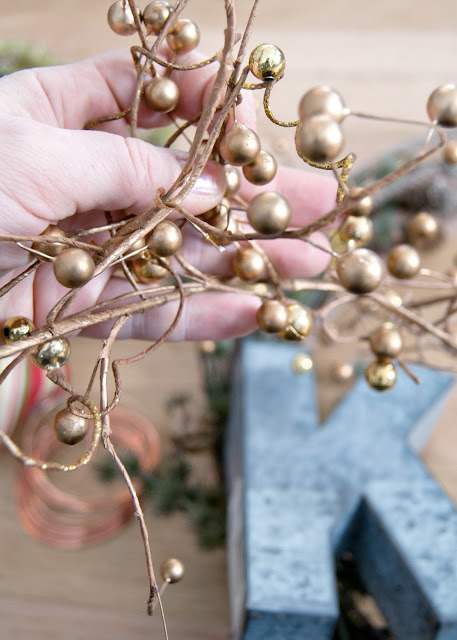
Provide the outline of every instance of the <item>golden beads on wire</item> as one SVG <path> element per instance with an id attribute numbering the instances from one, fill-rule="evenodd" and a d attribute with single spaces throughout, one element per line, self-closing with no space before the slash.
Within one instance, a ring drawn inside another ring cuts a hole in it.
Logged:
<path id="1" fill-rule="evenodd" d="M 233 263 L 233 268 L 236 276 L 245 281 L 252 282 L 256 281 L 265 277 L 266 273 L 266 269 L 265 262 L 261 254 L 253 248 L 249 247 L 250 248 L 241 248 L 237 250 Z"/>
<path id="2" fill-rule="evenodd" d="M 449 83 L 439 87 L 432 92 L 427 102 L 427 112 L 431 120 L 445 127 L 453 127 L 457 126 L 457 85 Z"/>
<path id="3" fill-rule="evenodd" d="M 380 257 L 371 250 L 363 248 L 358 248 L 351 252 L 343 255 L 337 259 L 336 269 L 339 280 L 343 287 L 352 293 L 365 294 L 370 292 L 377 288 L 383 278 L 384 270 Z"/>
<path id="4" fill-rule="evenodd" d="M 282 51 L 276 45 L 265 43 L 258 46 L 251 52 L 249 60 L 249 66 L 251 71 L 255 77 L 263 81 L 269 81 L 278 79 L 283 76 L 285 67 L 285 57 Z"/>
<path id="5" fill-rule="evenodd" d="M 279 333 L 286 328 L 289 322 L 289 313 L 286 305 L 277 300 L 267 300 L 260 306 L 257 312 L 257 321 L 261 329 L 267 333 Z"/>
<path id="6" fill-rule="evenodd" d="M 32 352 L 31 357 L 33 361 L 38 367 L 50 371 L 61 367 L 69 360 L 71 353 L 71 349 L 70 344 L 67 338 L 62 336 L 60 337 L 55 337 L 47 341 L 40 345 Z"/>
<path id="7" fill-rule="evenodd" d="M 32 321 L 25 317 L 21 316 L 15 316 L 6 320 L 3 326 L 2 335 L 4 342 L 11 343 L 21 340 L 28 337 L 33 332 L 34 328 Z"/>
<path id="8" fill-rule="evenodd" d="M 243 166 L 243 173 L 246 179 L 253 184 L 260 186 L 264 185 L 272 181 L 277 172 L 277 164 L 273 155 L 266 151 L 261 150 L 253 162 Z"/>
<path id="9" fill-rule="evenodd" d="M 88 282 L 93 277 L 95 269 L 95 264 L 91 255 L 83 249 L 72 247 L 61 252 L 55 259 L 53 263 L 54 274 L 58 282 L 64 286 L 70 288 L 74 288 L 82 286 Z"/>
<path id="10" fill-rule="evenodd" d="M 56 436 L 59 441 L 68 445 L 73 445 L 82 441 L 87 434 L 89 429 L 90 421 L 86 418 L 80 415 L 73 413 L 68 407 L 58 412 L 55 417 L 53 423 L 53 429 Z"/>
<path id="11" fill-rule="evenodd" d="M 235 121 L 232 127 L 223 137 L 220 143 L 220 153 L 225 162 L 237 166 L 242 166 L 254 162 L 261 149 L 259 137 L 253 130 Z"/>
<path id="12" fill-rule="evenodd" d="M 273 235 L 278 234 L 286 229 L 291 219 L 292 212 L 288 201 L 278 193 L 271 191 L 266 191 L 255 196 L 248 205 L 247 212 L 248 221 L 255 230 L 265 235 Z"/>
<path id="13" fill-rule="evenodd" d="M 181 248 L 183 240 L 181 231 L 179 227 L 171 221 L 165 220 L 158 224 L 153 231 L 148 240 L 147 246 L 150 252 L 160 257 L 168 257 L 173 255 Z"/>
<path id="14" fill-rule="evenodd" d="M 155 76 L 146 86 L 144 94 L 146 103 L 149 108 L 154 111 L 164 113 L 168 113 L 174 110 L 178 104 L 180 95 L 178 86 L 174 81 L 167 77 Z"/>
<path id="15" fill-rule="evenodd" d="M 200 41 L 200 31 L 197 25 L 191 20 L 182 18 L 177 21 L 173 30 L 167 36 L 167 42 L 170 48 L 177 54 L 182 54 L 190 52 L 197 47 Z"/>
<path id="16" fill-rule="evenodd" d="M 395 358 L 399 356 L 403 346 L 403 342 L 401 334 L 397 327 L 390 322 L 386 322 L 376 329 L 369 337 L 369 342 L 371 350 L 376 356 L 384 358 Z"/>
<path id="17" fill-rule="evenodd" d="M 33 243 L 31 248 L 50 257 L 55 257 L 64 250 L 68 248 L 68 245 L 57 242 L 45 242 L 37 241 Z M 50 225 L 43 231 L 42 236 L 54 236 L 58 238 L 66 237 L 65 232 L 56 225 Z M 42 256 L 37 256 L 39 260 L 46 260 Z"/>
<path id="18" fill-rule="evenodd" d="M 302 340 L 309 335 L 313 326 L 313 318 L 311 310 L 300 304 L 295 302 L 287 305 L 288 317 L 288 324 L 284 330 L 279 334 L 282 339 L 289 341 L 297 341 Z"/>
<path id="19" fill-rule="evenodd" d="M 143 23 L 144 23 L 148 34 L 158 35 L 174 9 L 171 4 L 165 0 L 156 0 L 149 3 L 145 8 L 142 15 Z"/>
<path id="20" fill-rule="evenodd" d="M 351 210 L 351 214 L 355 216 L 368 216 L 372 213 L 374 204 L 372 196 L 367 195 L 358 199 L 352 207 Z M 356 198 L 363 192 L 363 188 L 356 187 L 349 190 L 349 198 Z"/>
<path id="21" fill-rule="evenodd" d="M 127 0 L 118 0 L 111 5 L 108 11 L 108 23 L 112 30 L 118 35 L 126 36 L 133 35 L 137 30 L 135 23 L 134 17 Z"/>
<path id="22" fill-rule="evenodd" d="M 401 244 L 391 249 L 387 256 L 387 268 L 392 275 L 399 279 L 408 279 L 414 277 L 418 272 L 420 268 L 420 256 L 415 248 L 407 244 Z"/>
<path id="23" fill-rule="evenodd" d="M 169 258 L 162 258 L 160 261 L 154 258 L 149 254 L 149 256 L 134 258 L 131 263 L 134 274 L 139 282 L 145 284 L 153 284 L 159 282 L 169 274 L 169 270 L 164 266 L 169 264 Z M 148 253 L 144 252 L 143 256 Z"/>
<path id="24" fill-rule="evenodd" d="M 386 391 L 393 388 L 397 379 L 397 372 L 395 366 L 388 359 L 378 358 L 367 367 L 365 371 L 365 377 L 370 387 L 378 391 Z"/>
<path id="25" fill-rule="evenodd" d="M 330 116 L 326 114 L 320 114 L 311 116 L 301 121 L 296 130 L 295 139 L 295 143 L 298 154 L 303 157 L 317 163 L 325 163 L 332 162 L 336 158 L 343 148 L 344 142 L 343 134 L 339 123 Z"/>
<path id="26" fill-rule="evenodd" d="M 183 578 L 185 571 L 183 563 L 179 559 L 175 558 L 169 558 L 162 563 L 160 567 L 160 574 L 163 580 L 168 583 L 173 584 L 179 582 Z"/>

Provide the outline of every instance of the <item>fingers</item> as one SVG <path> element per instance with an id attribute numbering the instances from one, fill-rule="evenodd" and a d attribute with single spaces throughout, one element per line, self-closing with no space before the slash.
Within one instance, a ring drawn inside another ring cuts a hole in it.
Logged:
<path id="1" fill-rule="evenodd" d="M 131 54 L 127 48 L 107 53 L 72 64 L 60 66 L 23 71 L 2 79 L 0 83 L 2 90 L 2 104 L 0 108 L 3 113 L 32 118 L 48 125 L 71 129 L 81 129 L 87 121 L 124 111 L 132 106 L 135 97 L 137 77 Z M 211 90 L 218 67 L 217 62 L 196 70 L 173 71 L 170 76 L 177 83 L 180 90 L 180 99 L 174 115 L 187 119 L 201 112 Z M 140 109 L 140 127 L 160 126 L 171 123 L 168 116 L 152 112 L 143 104 Z M 240 119 L 252 127 L 255 119 L 251 96 L 247 96 L 238 110 Z M 206 59 L 202 54 L 195 51 L 177 58 L 176 64 L 187 66 Z M 125 121 L 123 125 L 125 134 L 127 130 Z M 165 70 L 158 67 L 161 75 Z"/>
<path id="2" fill-rule="evenodd" d="M 4 233 L 23 233 L 25 226 L 30 234 L 37 232 L 37 225 L 32 229 L 27 226 L 31 219 L 48 222 L 61 220 L 78 212 L 90 211 L 94 209 L 109 210 L 127 209 L 133 213 L 142 212 L 154 204 L 158 188 L 169 188 L 180 172 L 185 157 L 171 150 L 155 147 L 140 140 L 94 131 L 67 131 L 25 120 L 0 119 L 0 133 L 3 143 L 0 161 L 2 180 L 0 187 L 0 209 L 9 212 L 1 224 Z M 226 183 L 223 168 L 210 162 L 185 202 L 186 208 L 198 213 L 211 209 L 222 198 Z"/>

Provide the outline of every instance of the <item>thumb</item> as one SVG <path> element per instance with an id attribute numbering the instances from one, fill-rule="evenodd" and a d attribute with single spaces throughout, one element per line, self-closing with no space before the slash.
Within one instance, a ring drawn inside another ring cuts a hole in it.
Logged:
<path id="1" fill-rule="evenodd" d="M 39 123 L 18 118 L 0 118 L 0 137 L 4 142 L 0 162 L 3 178 L 0 188 L 0 209 L 9 210 L 8 220 L 0 220 L 3 232 L 24 233 L 24 225 L 33 222 L 26 233 L 34 233 L 43 223 L 56 222 L 79 212 L 127 209 L 133 213 L 141 213 L 154 204 L 158 188 L 168 189 L 177 177 L 185 160 L 185 154 L 168 149 L 157 147 L 143 141 L 98 131 L 63 130 Z M 210 163 L 183 204 L 189 211 L 196 214 L 209 210 L 219 202 L 226 188 L 224 169 L 215 163 Z M 7 207 L 2 207 L 2 198 L 6 198 Z"/>

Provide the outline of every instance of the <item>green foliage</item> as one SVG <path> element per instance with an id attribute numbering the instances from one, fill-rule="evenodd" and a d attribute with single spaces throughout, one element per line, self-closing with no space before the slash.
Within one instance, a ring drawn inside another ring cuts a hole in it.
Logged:
<path id="1" fill-rule="evenodd" d="M 36 67 L 53 65 L 57 63 L 56 59 L 43 49 L 30 43 L 19 41 L 0 41 L 0 77 L 14 72 L 23 69 Z"/>

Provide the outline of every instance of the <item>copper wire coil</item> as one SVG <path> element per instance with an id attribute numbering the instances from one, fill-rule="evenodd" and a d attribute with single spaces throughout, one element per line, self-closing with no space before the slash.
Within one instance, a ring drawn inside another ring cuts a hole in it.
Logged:
<path id="1" fill-rule="evenodd" d="M 105 539 L 119 530 L 134 515 L 134 506 L 128 489 L 111 489 L 103 496 L 95 498 L 80 498 L 55 486 L 47 473 L 37 468 L 22 466 L 19 471 L 16 489 L 16 503 L 20 519 L 25 529 L 35 537 L 60 548 L 79 549 Z M 139 467 L 143 472 L 151 472 L 157 465 L 161 456 L 159 435 L 152 424 L 142 416 L 118 407 L 111 414 L 112 441 L 116 447 L 132 453 L 138 461 Z M 46 459 L 53 459 L 56 453 L 70 449 L 56 440 L 52 428 L 54 411 L 43 418 L 35 430 L 27 432 L 23 443 L 25 450 L 35 457 Z M 136 480 L 135 485 L 137 492 L 141 493 L 141 483 Z"/>

